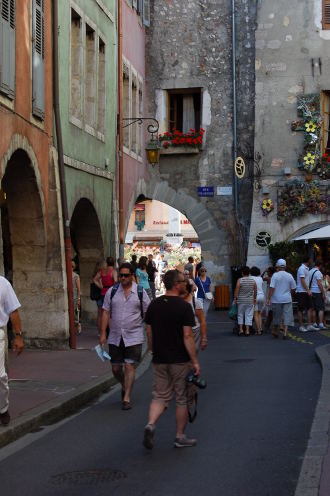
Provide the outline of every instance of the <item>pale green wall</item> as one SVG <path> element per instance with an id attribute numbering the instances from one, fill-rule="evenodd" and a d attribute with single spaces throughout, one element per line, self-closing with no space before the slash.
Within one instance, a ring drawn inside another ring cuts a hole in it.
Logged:
<path id="1" fill-rule="evenodd" d="M 114 22 L 109 19 L 94 0 L 76 0 L 72 3 L 72 7 L 78 6 L 84 15 L 97 26 L 106 45 L 106 106 L 105 129 L 105 143 L 71 123 L 69 118 L 70 96 L 70 50 L 71 4 L 70 0 L 59 0 L 59 51 L 60 107 L 64 153 L 73 159 L 105 169 L 105 157 L 109 159 L 108 171 L 115 174 L 116 164 L 116 107 L 117 73 L 117 44 L 115 0 L 102 0 L 107 9 L 111 12 Z M 113 184 L 110 180 L 65 166 L 65 173 L 69 211 L 72 215 L 72 209 L 80 198 L 93 198 L 92 202 L 98 215 L 101 224 L 105 253 L 110 254 L 111 219 L 112 215 L 112 194 Z"/>

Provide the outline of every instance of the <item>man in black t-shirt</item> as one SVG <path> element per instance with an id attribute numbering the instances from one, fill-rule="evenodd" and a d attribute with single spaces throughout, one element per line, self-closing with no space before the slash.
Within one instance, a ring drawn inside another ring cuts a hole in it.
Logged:
<path id="1" fill-rule="evenodd" d="M 153 385 L 152 400 L 149 411 L 149 421 L 145 428 L 143 443 L 147 449 L 152 449 L 155 426 L 158 419 L 167 407 L 174 393 L 176 398 L 176 438 L 174 444 L 176 448 L 196 446 L 196 440 L 186 438 L 184 434 L 188 416 L 186 386 L 186 377 L 193 366 L 195 375 L 199 375 L 200 371 L 192 329 L 195 324 L 194 314 L 191 305 L 182 300 L 179 295 L 185 291 L 186 282 L 182 273 L 176 270 L 169 270 L 164 277 L 166 291 L 165 295 L 158 298 L 150 304 L 146 313 L 145 320 L 147 327 L 148 348 L 153 357 Z"/>

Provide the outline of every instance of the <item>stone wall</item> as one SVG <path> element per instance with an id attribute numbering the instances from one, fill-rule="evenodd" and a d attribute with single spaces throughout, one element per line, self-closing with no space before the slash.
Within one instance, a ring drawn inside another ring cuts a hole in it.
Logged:
<path id="1" fill-rule="evenodd" d="M 146 51 L 148 115 L 157 117 L 161 125 L 161 131 L 168 131 L 168 99 L 167 90 L 178 89 L 201 88 L 201 126 L 206 130 L 203 150 L 195 154 L 175 154 L 161 156 L 159 168 L 151 172 L 150 180 L 161 186 L 163 184 L 185 198 L 180 211 L 189 218 L 202 241 L 203 254 L 217 280 L 229 280 L 229 266 L 240 261 L 237 249 L 239 244 L 234 221 L 233 196 L 217 196 L 217 187 L 233 186 L 233 108 L 231 2 L 222 0 L 210 0 L 206 1 L 188 0 L 184 2 L 177 0 L 155 1 L 151 2 L 151 26 L 147 31 Z M 238 141 L 253 154 L 254 110 L 254 49 L 255 1 L 243 0 L 236 3 L 237 23 L 238 119 Z M 247 232 L 251 205 L 251 184 L 245 180 L 241 193 L 241 219 Z M 215 197 L 198 198 L 197 186 L 214 186 Z"/>

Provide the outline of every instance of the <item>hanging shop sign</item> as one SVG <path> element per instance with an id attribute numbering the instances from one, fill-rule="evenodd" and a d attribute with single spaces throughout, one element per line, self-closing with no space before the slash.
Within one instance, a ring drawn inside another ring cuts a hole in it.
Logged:
<path id="1" fill-rule="evenodd" d="M 242 157 L 238 157 L 235 162 L 235 167 L 234 165 L 235 171 L 235 173 L 238 178 L 241 179 L 244 177 L 246 170 L 246 168 L 244 160 Z"/>

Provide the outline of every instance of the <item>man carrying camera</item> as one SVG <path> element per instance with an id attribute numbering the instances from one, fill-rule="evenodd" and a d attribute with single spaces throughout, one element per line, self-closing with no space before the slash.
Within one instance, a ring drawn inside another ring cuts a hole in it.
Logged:
<path id="1" fill-rule="evenodd" d="M 169 270 L 164 277 L 164 282 L 166 293 L 150 303 L 145 318 L 147 329 L 148 348 L 153 357 L 153 383 L 152 400 L 149 410 L 149 419 L 144 431 L 143 445 L 148 449 L 152 449 L 155 427 L 157 421 L 167 407 L 174 393 L 176 398 L 176 435 L 174 446 L 179 448 L 196 446 L 197 440 L 185 437 L 184 433 L 188 418 L 186 377 L 191 370 L 191 362 L 196 377 L 200 375 L 200 371 L 192 329 L 195 324 L 194 316 L 191 306 L 179 297 L 186 290 L 186 282 L 182 273 L 176 270 Z"/>

